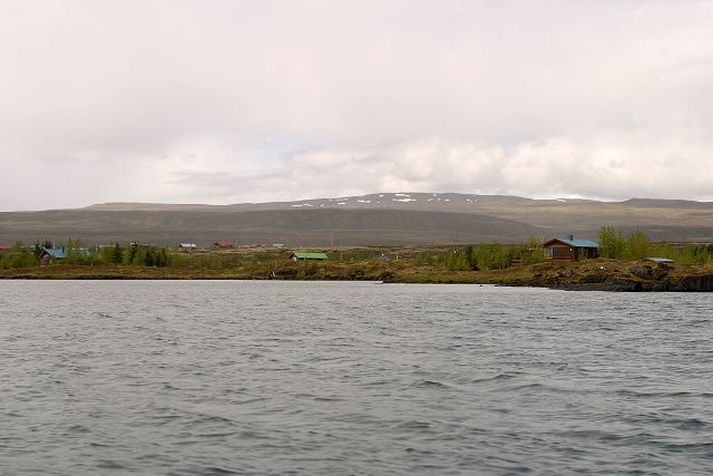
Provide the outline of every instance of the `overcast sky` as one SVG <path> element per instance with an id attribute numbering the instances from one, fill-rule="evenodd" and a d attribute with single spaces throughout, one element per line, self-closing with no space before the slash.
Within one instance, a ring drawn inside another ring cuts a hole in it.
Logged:
<path id="1" fill-rule="evenodd" d="M 109 201 L 197 202 L 218 204 L 337 196 L 375 192 L 456 192 L 512 194 L 534 197 L 586 197 L 610 200 L 649 197 L 713 200 L 713 0 L 416 1 L 122 0 L 0 0 L 0 211 L 74 207 Z"/>

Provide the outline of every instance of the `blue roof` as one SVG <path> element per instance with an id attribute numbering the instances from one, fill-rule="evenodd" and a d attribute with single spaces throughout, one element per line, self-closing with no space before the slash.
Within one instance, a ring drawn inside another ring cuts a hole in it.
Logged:
<path id="1" fill-rule="evenodd" d="M 594 241 L 589 240 L 573 239 L 572 240 L 564 238 L 559 238 L 559 240 L 563 242 L 572 247 L 581 248 L 598 248 L 598 243 Z"/>
<path id="2" fill-rule="evenodd" d="M 63 249 L 59 248 L 44 248 L 44 250 L 52 256 L 57 259 L 62 259 L 66 257 L 65 252 Z"/>

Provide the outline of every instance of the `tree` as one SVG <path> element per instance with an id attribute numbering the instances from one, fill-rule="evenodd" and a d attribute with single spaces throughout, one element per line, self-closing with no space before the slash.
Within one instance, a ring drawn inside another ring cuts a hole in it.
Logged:
<path id="1" fill-rule="evenodd" d="M 127 264 L 131 265 L 132 263 L 133 265 L 136 260 L 136 258 L 139 250 L 139 246 L 138 243 L 134 242 L 135 243 L 130 243 L 127 250 Z"/>
<path id="2" fill-rule="evenodd" d="M 511 258 L 509 250 L 499 243 L 494 243 L 490 244 L 483 244 L 476 246 L 473 252 L 477 268 L 482 270 L 503 269 L 509 267 L 511 264 Z"/>
<path id="3" fill-rule="evenodd" d="M 446 267 L 450 271 L 464 271 L 469 270 L 468 264 L 465 253 L 461 250 L 454 251 L 447 256 L 445 260 Z"/>
<path id="4" fill-rule="evenodd" d="M 33 252 L 32 248 L 25 246 L 23 242 L 17 241 L 13 247 L 5 252 L 0 253 L 0 269 L 19 268 L 33 266 L 37 264 L 37 259 Z"/>
<path id="5" fill-rule="evenodd" d="M 470 270 L 478 271 L 478 268 L 472 245 L 468 244 L 465 248 L 464 252 L 467 265 Z"/>
<path id="6" fill-rule="evenodd" d="M 159 253 L 158 256 L 156 264 L 157 267 L 164 267 L 168 265 L 169 261 L 168 254 L 167 256 L 166 248 L 161 248 Z"/>
<path id="7" fill-rule="evenodd" d="M 601 257 L 615 259 L 621 259 L 625 249 L 625 241 L 624 234 L 620 231 L 608 226 L 605 226 L 600 229 L 598 237 L 599 241 L 599 253 Z"/>
<path id="8" fill-rule="evenodd" d="M 64 264 L 83 265 L 93 263 L 93 258 L 89 250 L 79 238 L 73 239 L 69 237 L 63 247 L 65 254 L 65 258 L 60 262 Z"/>
<path id="9" fill-rule="evenodd" d="M 545 260 L 545 255 L 542 243 L 536 236 L 530 236 L 525 244 L 520 246 L 520 258 L 523 264 L 528 265 L 541 262 Z"/>
<path id="10" fill-rule="evenodd" d="M 113 246 L 111 251 L 110 260 L 112 264 L 117 265 L 121 264 L 123 260 L 123 255 L 122 250 L 118 242 L 115 242 L 114 246 Z"/>
<path id="11" fill-rule="evenodd" d="M 636 260 L 644 258 L 649 255 L 649 249 L 650 241 L 646 234 L 639 230 L 632 232 L 627 236 L 624 255 L 627 259 Z"/>
<path id="12" fill-rule="evenodd" d="M 154 247 L 150 247 L 145 250 L 144 263 L 145 266 L 152 267 L 156 265 L 155 262 L 156 262 L 155 258 Z"/>

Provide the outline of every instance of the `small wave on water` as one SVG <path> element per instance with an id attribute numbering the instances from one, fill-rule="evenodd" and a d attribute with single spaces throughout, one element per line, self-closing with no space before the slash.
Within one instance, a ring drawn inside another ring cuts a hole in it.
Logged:
<path id="1" fill-rule="evenodd" d="M 111 314 L 106 312 L 93 312 L 92 315 L 99 318 L 112 319 L 113 319 L 116 317 Z"/>
<path id="2" fill-rule="evenodd" d="M 216 282 L 0 282 L 0 355 L 4 359 L 0 380 L 0 474 L 161 474 L 172 475 L 269 474 L 322 475 L 345 474 L 425 475 L 440 474 L 713 474 L 713 392 L 709 391 L 713 367 L 713 320 L 709 319 L 710 299 L 704 294 L 669 295 L 585 294 L 496 287 L 372 285 L 365 283 Z M 33 297 L 45 294 L 58 297 L 51 307 Z"/>
<path id="3" fill-rule="evenodd" d="M 446 388 L 450 387 L 450 386 L 444 383 L 438 381 L 432 380 L 421 380 L 415 384 L 415 386 L 420 387 L 442 388 Z"/>

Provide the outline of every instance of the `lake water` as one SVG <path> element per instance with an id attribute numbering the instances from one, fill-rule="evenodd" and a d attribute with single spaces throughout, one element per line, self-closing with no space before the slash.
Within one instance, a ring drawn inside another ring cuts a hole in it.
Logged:
<path id="1" fill-rule="evenodd" d="M 713 474 L 713 294 L 614 294 L 455 285 L 381 285 L 368 283 L 153 281 L 0 281 L 0 474 L 384 474 Z"/>

